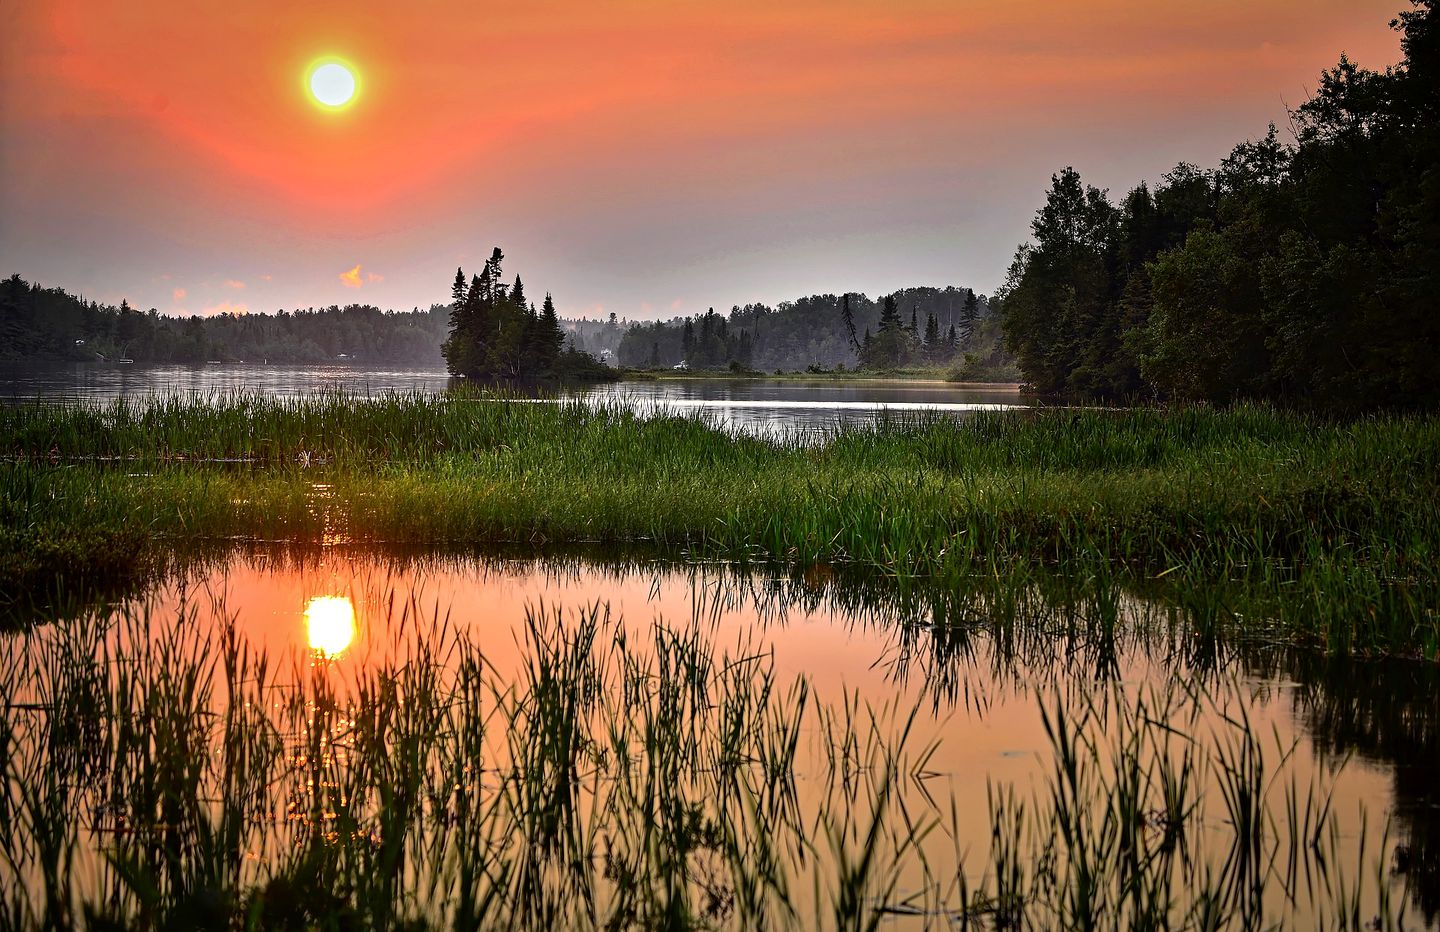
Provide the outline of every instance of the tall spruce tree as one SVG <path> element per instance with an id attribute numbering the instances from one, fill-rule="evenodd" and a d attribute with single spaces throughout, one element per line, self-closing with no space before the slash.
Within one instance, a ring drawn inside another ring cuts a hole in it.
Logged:
<path id="1" fill-rule="evenodd" d="M 924 345 L 926 354 L 932 362 L 942 360 L 944 354 L 940 336 L 938 320 L 932 311 L 927 317 L 924 338 Z"/>
<path id="2" fill-rule="evenodd" d="M 978 299 L 973 289 L 966 289 L 966 295 L 962 305 L 959 321 L 959 334 L 961 345 L 968 347 L 973 343 L 979 318 L 979 304 Z"/>

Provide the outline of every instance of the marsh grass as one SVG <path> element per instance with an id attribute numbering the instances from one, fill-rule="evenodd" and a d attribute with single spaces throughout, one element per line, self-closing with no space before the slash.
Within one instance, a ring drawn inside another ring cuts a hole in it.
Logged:
<path id="1" fill-rule="evenodd" d="M 1438 655 L 1440 646 L 1440 420 L 1393 415 L 1336 423 L 1264 407 L 1113 411 L 1046 410 L 979 414 L 959 422 L 932 416 L 882 417 L 872 426 L 837 429 L 824 443 L 747 437 L 695 418 L 642 416 L 620 404 L 539 403 L 458 396 L 393 395 L 372 399 L 328 395 L 299 400 L 236 395 L 207 399 L 123 399 L 101 406 L 0 405 L 0 542 L 7 557 L 0 592 L 8 599 L 101 579 L 135 580 L 155 567 L 145 554 L 243 539 L 374 542 L 444 547 L 609 545 L 674 558 L 860 564 L 949 586 L 964 578 L 1006 579 L 1019 562 L 1112 587 L 1163 592 L 1209 630 L 1290 638 L 1338 652 Z"/>
<path id="2" fill-rule="evenodd" d="M 930 700 L 869 702 L 853 691 L 821 696 L 806 678 L 781 679 L 766 648 L 745 634 L 724 649 L 706 624 L 625 626 L 601 605 L 533 607 L 522 622 L 518 667 L 500 671 L 465 625 L 397 598 L 376 624 L 375 650 L 333 660 L 311 654 L 272 655 L 249 644 L 236 623 L 202 624 L 194 602 L 165 618 L 146 611 L 84 617 L 0 641 L 0 682 L 5 698 L 0 889 L 6 927 L 457 928 L 867 928 L 903 920 L 924 927 L 1225 929 L 1299 921 L 1331 927 L 1403 922 L 1405 897 L 1391 897 L 1393 842 L 1360 849 L 1332 807 L 1329 776 L 1297 777 L 1286 746 L 1237 714 L 1224 688 L 1072 683 L 1035 690 L 1048 737 L 1035 788 L 991 786 L 988 842 L 963 833 L 957 813 L 988 801 L 954 797 L 933 769 L 939 740 L 918 727 Z M 209 615 L 231 619 L 220 602 Z"/>

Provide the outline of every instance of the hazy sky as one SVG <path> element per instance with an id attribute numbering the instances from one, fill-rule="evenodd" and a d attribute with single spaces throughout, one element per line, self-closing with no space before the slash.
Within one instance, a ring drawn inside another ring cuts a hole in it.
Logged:
<path id="1" fill-rule="evenodd" d="M 1208 166 L 1298 103 L 1343 50 L 1371 68 L 1395 62 L 1399 44 L 1387 25 L 1404 0 L 767 0 L 604 2 L 192 0 L 26 0 L 0 3 L 0 270 L 104 300 L 190 313 L 363 302 L 401 309 L 445 300 L 457 264 L 473 271 L 497 243 L 535 295 L 551 290 L 563 314 L 652 317 L 821 292 L 884 292 L 906 285 L 956 283 L 987 292 L 999 283 L 1053 172 L 1069 164 L 1114 194 L 1185 159 Z M 324 112 L 304 92 L 306 67 L 325 54 L 344 56 L 359 72 L 362 93 L 346 111 Z"/>

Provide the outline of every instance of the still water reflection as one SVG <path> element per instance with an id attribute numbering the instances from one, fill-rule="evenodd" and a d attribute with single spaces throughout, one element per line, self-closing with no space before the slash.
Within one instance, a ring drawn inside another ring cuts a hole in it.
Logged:
<path id="1" fill-rule="evenodd" d="M 709 418 L 724 426 L 765 434 L 789 431 L 815 435 L 843 424 L 867 423 L 880 416 L 932 412 L 957 416 L 1030 404 L 1013 385 L 963 386 L 939 382 L 716 379 L 668 380 L 613 383 L 561 391 L 559 396 L 588 402 L 624 404 L 642 411 L 692 414 Z M 332 390 L 366 397 L 395 392 L 442 393 L 454 383 L 442 369 L 372 369 L 353 366 L 261 366 L 241 364 L 145 367 L 92 364 L 7 363 L 0 371 L 0 398 L 12 402 L 37 398 L 75 402 L 104 402 L 115 398 L 181 395 L 211 396 L 224 393 L 249 392 L 280 397 L 302 397 Z"/>
<path id="2" fill-rule="evenodd" d="M 349 647 L 355 637 L 355 615 L 353 603 L 348 596 L 317 596 L 309 599 L 305 605 L 304 614 L 307 641 L 310 648 L 325 658 L 336 658 Z"/>
<path id="3" fill-rule="evenodd" d="M 473 640 L 500 682 L 516 682 L 537 662 L 526 615 L 556 609 L 560 632 L 580 630 L 574 610 L 604 605 L 619 622 L 603 636 L 658 645 L 666 624 L 701 631 L 726 657 L 768 657 L 781 684 L 802 676 L 826 715 L 858 716 L 860 708 L 892 710 L 887 729 L 913 711 L 908 742 L 924 751 L 897 791 L 897 813 L 947 826 L 915 845 L 925 866 L 906 869 L 889 895 L 897 922 L 914 903 L 929 901 L 935 863 L 969 890 L 994 882 L 996 868 L 985 855 L 994 842 L 997 791 L 1044 800 L 1054 789 L 1056 716 L 1077 715 L 1089 742 L 1122 742 L 1126 718 L 1085 705 L 1109 691 L 1144 704 L 1169 739 L 1213 747 L 1263 774 L 1262 816 L 1277 839 L 1294 831 L 1294 801 L 1320 800 L 1327 809 L 1335 851 L 1345 856 L 1355 888 L 1335 887 L 1332 876 L 1263 875 L 1262 915 L 1285 926 L 1325 926 L 1338 898 L 1353 897 L 1367 917 L 1386 896 L 1409 906 L 1409 928 L 1435 924 L 1440 909 L 1440 676 L 1432 665 L 1317 658 L 1273 646 L 1195 647 L 1166 607 L 1123 595 L 1118 623 L 1090 625 L 1085 594 L 1065 588 L 1017 595 L 913 586 L 816 567 L 788 572 L 743 571 L 724 566 L 609 565 L 567 560 L 398 559 L 333 550 L 300 556 L 262 552 L 232 556 L 164 587 L 149 598 L 152 617 L 188 613 L 199 629 L 232 630 L 275 656 L 314 651 L 326 675 L 344 679 L 402 660 L 418 629 L 449 629 Z M 1219 770 L 1205 778 L 1209 808 L 1186 842 L 1200 851 L 1235 832 Z M 796 772 L 800 803 L 835 798 L 834 776 L 822 781 L 824 746 Z M 1200 865 L 1207 871 L 1237 870 L 1231 856 Z"/>

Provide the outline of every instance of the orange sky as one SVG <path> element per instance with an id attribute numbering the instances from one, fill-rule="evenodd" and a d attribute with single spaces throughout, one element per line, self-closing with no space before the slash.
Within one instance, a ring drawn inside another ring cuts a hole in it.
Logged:
<path id="1" fill-rule="evenodd" d="M 563 314 L 660 316 L 820 291 L 882 292 L 910 284 L 967 284 L 987 292 L 999 282 L 1053 171 L 1072 163 L 1091 181 L 1118 190 L 1184 159 L 1211 165 L 1236 142 L 1278 122 L 1343 50 L 1370 67 L 1395 61 L 1399 44 L 1386 25 L 1403 0 L 1028 0 L 841 0 L 494 4 L 465 0 L 370 3 L 186 0 L 29 0 L 0 5 L 0 271 L 162 311 L 260 310 L 355 301 L 407 308 L 445 299 L 456 264 L 474 265 L 498 242 L 534 292 L 552 289 Z M 303 93 L 305 66 L 328 53 L 356 63 L 364 93 L 349 110 L 323 113 Z"/>

